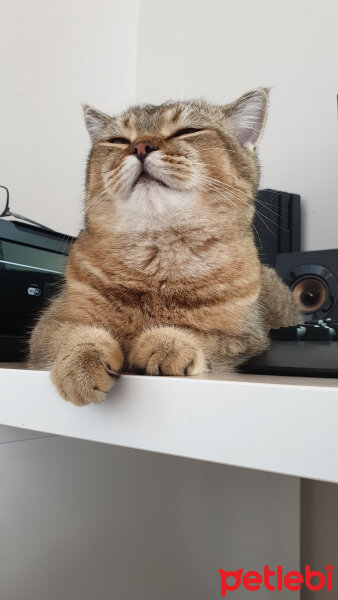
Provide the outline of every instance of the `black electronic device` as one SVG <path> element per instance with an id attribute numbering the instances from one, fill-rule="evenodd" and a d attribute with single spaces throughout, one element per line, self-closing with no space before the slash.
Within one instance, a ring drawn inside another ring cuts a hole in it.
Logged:
<path id="1" fill-rule="evenodd" d="M 263 354 L 252 358 L 246 363 L 240 367 L 241 371 L 251 373 L 307 376 L 338 377 L 338 249 L 315 251 L 282 253 L 276 255 L 276 270 L 285 283 L 289 286 L 296 301 L 303 315 L 305 323 L 297 326 L 270 331 L 271 345 Z"/>
<path id="2" fill-rule="evenodd" d="M 55 294 L 63 279 L 63 275 L 69 251 L 73 238 L 48 230 L 19 222 L 0 219 L 0 361 L 15 361 L 24 360 L 26 351 L 27 337 L 38 315 L 51 297 Z"/>
<path id="3" fill-rule="evenodd" d="M 306 321 L 310 322 L 314 322 L 318 320 L 329 318 L 334 322 L 338 322 L 338 249 L 286 253 L 278 254 L 276 258 L 276 268 L 277 272 L 283 280 L 291 289 L 294 297 Z"/>
<path id="4" fill-rule="evenodd" d="M 271 343 L 269 349 L 260 355 L 252 358 L 238 369 L 243 372 L 255 374 L 264 374 L 319 377 L 331 377 L 338 378 L 338 323 L 334 323 L 329 319 L 316 322 L 300 324 L 294 327 L 282 328 L 270 331 Z"/>
<path id="5" fill-rule="evenodd" d="M 276 258 L 279 253 L 300 252 L 300 195 L 270 189 L 258 190 L 256 202 L 256 211 L 253 224 L 256 241 L 261 261 L 266 264 L 272 267 L 276 267 Z"/>

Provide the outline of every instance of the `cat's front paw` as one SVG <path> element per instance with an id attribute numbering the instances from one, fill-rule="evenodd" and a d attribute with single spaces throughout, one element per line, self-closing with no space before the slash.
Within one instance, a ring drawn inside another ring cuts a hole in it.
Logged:
<path id="1" fill-rule="evenodd" d="M 166 375 L 171 376 L 194 375 L 203 373 L 205 365 L 204 353 L 194 335 L 182 330 L 171 327 L 157 327 L 144 332 L 135 339 L 130 352 L 129 359 L 129 365 L 150 375 Z"/>
<path id="2" fill-rule="evenodd" d="M 119 373 L 123 364 L 123 355 L 119 343 L 104 330 L 103 334 L 95 332 L 91 339 L 75 340 L 67 341 L 64 348 L 58 355 L 51 368 L 51 378 L 61 395 L 67 400 L 78 406 L 100 402 L 119 377 Z"/>

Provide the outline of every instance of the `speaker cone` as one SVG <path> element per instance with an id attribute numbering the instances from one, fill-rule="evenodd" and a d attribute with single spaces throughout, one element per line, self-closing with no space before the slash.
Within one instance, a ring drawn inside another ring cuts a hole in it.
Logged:
<path id="1" fill-rule="evenodd" d="M 295 281 L 292 287 L 292 294 L 301 312 L 306 313 L 313 313 L 323 308 L 328 298 L 328 292 L 326 284 L 323 280 L 312 277 L 305 277 Z"/>

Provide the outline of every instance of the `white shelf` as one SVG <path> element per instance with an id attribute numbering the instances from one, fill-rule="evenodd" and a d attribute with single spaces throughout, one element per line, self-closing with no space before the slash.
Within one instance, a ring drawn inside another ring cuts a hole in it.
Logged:
<path id="1" fill-rule="evenodd" d="M 78 408 L 64 401 L 57 393 L 50 380 L 48 372 L 1 366 L 0 371 L 0 424 L 64 436 L 225 464 L 315 479 L 338 483 L 338 380 L 235 375 L 211 376 L 200 378 L 175 378 L 126 375 L 120 379 L 103 404 Z"/>

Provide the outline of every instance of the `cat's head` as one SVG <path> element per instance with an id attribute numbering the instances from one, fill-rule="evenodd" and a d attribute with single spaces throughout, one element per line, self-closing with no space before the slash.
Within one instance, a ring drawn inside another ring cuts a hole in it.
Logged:
<path id="1" fill-rule="evenodd" d="M 206 218 L 226 218 L 229 223 L 240 222 L 250 223 L 253 215 L 253 202 L 258 186 L 259 170 L 255 151 L 265 124 L 268 100 L 267 90 L 259 88 L 244 95 L 233 103 L 222 106 L 209 104 L 204 101 L 168 102 L 159 106 L 147 105 L 136 106 L 113 118 L 89 106 L 84 106 L 85 119 L 92 143 L 87 172 L 87 193 L 86 206 L 87 222 L 96 216 L 126 219 L 145 227 L 174 220 L 191 219 L 196 213 Z"/>

